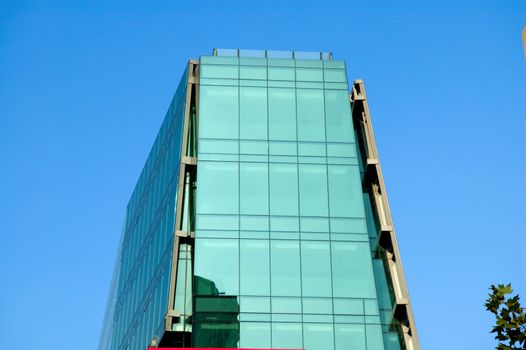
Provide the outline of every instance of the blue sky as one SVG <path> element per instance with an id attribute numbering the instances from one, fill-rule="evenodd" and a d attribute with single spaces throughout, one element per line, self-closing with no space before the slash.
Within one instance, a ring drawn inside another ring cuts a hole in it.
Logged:
<path id="1" fill-rule="evenodd" d="M 350 80 L 364 78 L 381 159 L 422 347 L 430 350 L 491 348 L 496 343 L 488 332 L 493 320 L 482 306 L 490 283 L 511 282 L 526 302 L 525 213 L 526 131 L 526 64 L 519 34 L 526 23 L 526 0 L 468 1 L 202 1 L 0 1 L 0 339 L 11 349 L 94 349 L 98 341 L 124 210 L 188 58 L 210 53 L 213 47 L 259 49 L 332 51 L 335 58 L 346 60 Z"/>

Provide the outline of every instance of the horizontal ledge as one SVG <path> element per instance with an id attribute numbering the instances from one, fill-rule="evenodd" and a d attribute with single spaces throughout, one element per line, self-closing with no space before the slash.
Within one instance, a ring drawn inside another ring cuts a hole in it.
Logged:
<path id="1" fill-rule="evenodd" d="M 197 163 L 197 158 L 195 157 L 182 156 L 181 161 L 181 163 L 189 165 L 196 165 Z"/>
<path id="2" fill-rule="evenodd" d="M 180 317 L 180 313 L 176 310 L 174 309 L 170 309 L 169 311 L 168 309 L 166 316 L 171 317 Z"/>
<path id="3" fill-rule="evenodd" d="M 181 237 L 188 237 L 195 238 L 195 232 L 193 231 L 189 231 L 177 230 L 176 232 L 176 236 Z"/>

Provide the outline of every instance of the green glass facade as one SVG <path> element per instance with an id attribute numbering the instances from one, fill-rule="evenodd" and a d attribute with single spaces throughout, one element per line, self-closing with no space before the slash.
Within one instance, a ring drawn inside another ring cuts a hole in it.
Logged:
<path id="1" fill-rule="evenodd" d="M 100 350 L 143 350 L 156 338 L 161 346 L 255 348 L 301 348 L 311 350 L 404 350 L 399 324 L 393 317 L 397 301 L 393 289 L 385 251 L 378 244 L 381 228 L 370 194 L 363 186 L 367 162 L 353 121 L 345 63 L 322 55 L 317 59 L 243 57 L 202 56 L 183 77 L 128 206 L 122 240 Z"/>
<path id="2" fill-rule="evenodd" d="M 207 320 L 207 311 L 199 312 L 201 299 L 210 305 L 210 290 L 195 290 L 194 346 L 329 349 L 384 349 L 378 299 L 362 192 L 360 171 L 355 142 L 344 61 L 248 58 L 207 56 L 201 58 L 198 164 L 196 204 L 195 275 L 213 282 L 219 291 L 217 298 L 232 297 L 239 303 L 239 318 L 222 322 Z M 230 340 L 224 344 L 224 337 L 213 338 L 216 329 L 229 329 L 233 332 Z"/>
<path id="3" fill-rule="evenodd" d="M 185 95 L 187 77 L 186 71 L 181 80 L 127 207 L 126 216 L 114 276 L 114 280 L 108 303 L 108 309 L 99 349 L 145 349 L 152 337 L 162 335 L 164 331 L 164 318 L 167 310 L 173 241 L 175 207 L 179 170 Z"/>

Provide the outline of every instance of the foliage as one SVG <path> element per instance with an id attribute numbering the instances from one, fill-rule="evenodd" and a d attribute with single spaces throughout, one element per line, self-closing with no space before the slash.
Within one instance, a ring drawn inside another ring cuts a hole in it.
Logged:
<path id="1" fill-rule="evenodd" d="M 514 293 L 510 283 L 506 285 L 500 284 L 498 286 L 492 285 L 490 288 L 491 292 L 485 304 L 486 309 L 495 315 L 496 319 L 496 323 L 491 332 L 496 334 L 495 338 L 499 341 L 496 350 L 521 350 L 526 349 L 526 315 L 522 306 L 521 308 L 519 295 L 507 297 L 505 296 Z"/>

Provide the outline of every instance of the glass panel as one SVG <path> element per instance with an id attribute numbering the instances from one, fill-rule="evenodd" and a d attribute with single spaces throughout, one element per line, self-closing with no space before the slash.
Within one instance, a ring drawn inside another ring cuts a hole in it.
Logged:
<path id="1" fill-rule="evenodd" d="M 272 321 L 275 322 L 302 322 L 302 315 L 296 314 L 281 314 L 273 313 L 272 316 Z"/>
<path id="2" fill-rule="evenodd" d="M 327 82 L 341 82 L 346 83 L 346 74 L 345 70 L 341 69 L 324 69 L 324 80 Z"/>
<path id="3" fill-rule="evenodd" d="M 303 82 L 299 81 L 295 83 L 297 88 L 314 89 L 323 89 L 323 83 L 319 82 Z"/>
<path id="4" fill-rule="evenodd" d="M 199 257 L 195 262 L 195 291 L 197 295 L 210 295 L 214 296 L 221 295 L 239 295 L 239 245 L 238 240 L 232 239 L 216 239 L 208 238 L 206 239 L 195 239 L 195 250 Z"/>
<path id="5" fill-rule="evenodd" d="M 332 314 L 333 311 L 332 306 L 331 298 L 303 298 L 303 314 Z"/>
<path id="6" fill-rule="evenodd" d="M 241 313 L 240 316 L 240 321 L 259 322 L 270 322 L 271 320 L 271 314 L 257 313 Z"/>
<path id="7" fill-rule="evenodd" d="M 323 90 L 316 90 L 298 89 L 297 94 L 298 139 L 301 141 L 325 141 L 325 134 L 324 101 Z"/>
<path id="8" fill-rule="evenodd" d="M 373 259 L 373 263 L 374 273 L 376 283 L 376 287 L 378 290 L 378 301 L 380 309 L 387 309 L 391 310 L 393 306 L 395 297 L 392 288 L 390 287 L 389 276 L 387 276 L 387 272 L 381 259 Z"/>
<path id="9" fill-rule="evenodd" d="M 330 212 L 332 216 L 343 217 L 365 217 L 361 185 L 361 180 L 359 170 L 357 166 L 334 165 L 328 165 L 329 177 L 329 182 Z"/>
<path id="10" fill-rule="evenodd" d="M 294 89 L 280 88 L 268 88 L 269 120 L 269 138 L 272 140 L 296 140 L 296 98 Z"/>
<path id="11" fill-rule="evenodd" d="M 199 136 L 205 138 L 227 138 L 234 139 L 238 138 L 238 87 L 216 86 L 200 86 Z"/>
<path id="12" fill-rule="evenodd" d="M 335 314 L 350 315 L 363 315 L 364 311 L 363 300 L 361 299 L 336 299 L 336 297 L 333 301 L 334 305 L 334 310 Z"/>
<path id="13" fill-rule="evenodd" d="M 365 331 L 364 325 L 356 324 L 335 324 L 335 334 L 336 350 L 366 350 Z"/>
<path id="14" fill-rule="evenodd" d="M 283 241 L 275 240 L 271 242 L 271 281 L 272 295 L 281 296 L 301 296 L 300 273 L 300 266 L 299 241 Z"/>
<path id="15" fill-rule="evenodd" d="M 239 145 L 237 141 L 229 140 L 214 140 L 201 139 L 199 142 L 199 153 L 220 153 L 233 154 L 237 154 L 239 149 Z"/>
<path id="16" fill-rule="evenodd" d="M 325 109 L 327 124 L 327 140 L 334 142 L 354 142 L 354 136 L 349 98 L 348 92 L 339 90 L 325 90 Z"/>
<path id="17" fill-rule="evenodd" d="M 269 246 L 269 242 L 265 240 L 240 240 L 240 263 L 241 273 L 240 280 L 241 294 L 246 295 L 270 295 L 270 279 Z"/>
<path id="18" fill-rule="evenodd" d="M 270 297 L 262 297 L 243 296 L 241 299 L 241 313 L 270 313 Z M 267 245 L 267 257 L 268 255 L 268 243 Z M 269 276 L 268 270 L 266 275 Z"/>
<path id="19" fill-rule="evenodd" d="M 210 78 L 200 78 L 200 84 L 201 86 L 208 85 L 231 86 L 238 86 L 239 84 L 239 80 L 235 79 L 230 79 Z"/>
<path id="20" fill-rule="evenodd" d="M 271 336 L 270 323 L 250 322 L 241 322 L 240 327 L 241 327 L 240 342 L 240 347 L 247 348 L 271 348 L 271 344 L 270 342 Z"/>
<path id="21" fill-rule="evenodd" d="M 270 219 L 270 227 L 272 231 L 283 231 L 292 232 L 299 231 L 299 222 L 297 217 L 276 217 L 272 216 Z"/>
<path id="22" fill-rule="evenodd" d="M 264 155 L 268 154 L 268 142 L 266 141 L 240 141 L 240 150 L 241 154 L 247 154 Z"/>
<path id="23" fill-rule="evenodd" d="M 238 57 L 233 57 L 213 56 L 201 56 L 200 59 L 201 64 L 226 64 L 237 65 L 239 61 L 238 62 Z"/>
<path id="24" fill-rule="evenodd" d="M 268 164 L 264 163 L 240 163 L 240 214 L 268 214 L 269 210 L 268 193 Z"/>
<path id="25" fill-rule="evenodd" d="M 327 182 L 326 165 L 300 164 L 299 167 L 300 203 L 300 211 L 302 216 L 328 216 Z"/>
<path id="26" fill-rule="evenodd" d="M 272 312 L 277 313 L 301 313 L 302 307 L 302 301 L 300 298 L 288 297 L 272 297 Z"/>
<path id="27" fill-rule="evenodd" d="M 333 290 L 334 297 L 365 298 L 376 298 L 376 293 L 375 289 L 369 243 L 365 242 L 331 242 L 332 254 Z"/>
<path id="28" fill-rule="evenodd" d="M 301 156 L 310 156 L 325 157 L 326 153 L 326 147 L 324 143 L 314 142 L 298 142 L 298 155 Z"/>
<path id="29" fill-rule="evenodd" d="M 367 227 L 365 219 L 349 218 L 331 218 L 330 221 L 331 228 L 331 232 L 344 233 L 360 233 L 367 234 Z"/>
<path id="30" fill-rule="evenodd" d="M 265 66 L 249 66 L 251 67 L 244 66 L 240 66 L 240 78 L 243 79 L 266 79 L 266 74 L 267 74 Z"/>
<path id="31" fill-rule="evenodd" d="M 282 56 L 271 58 L 268 59 L 268 65 L 271 66 L 279 66 L 290 67 L 294 67 L 294 65 L 295 61 L 291 59 L 290 58 L 292 58 L 292 54 L 290 51 L 290 54 L 285 55 L 287 56 Z M 283 57 L 288 57 L 289 59 L 286 59 Z M 271 54 L 270 50 L 268 53 Z M 272 52 L 276 52 L 278 51 L 274 51 Z"/>
<path id="32" fill-rule="evenodd" d="M 285 88 L 295 88 L 296 84 L 294 81 L 273 81 L 272 80 L 268 81 L 268 87 Z"/>
<path id="33" fill-rule="evenodd" d="M 268 79 L 271 80 L 285 80 L 294 81 L 295 79 L 295 73 L 294 68 L 274 67 L 269 67 L 268 70 Z"/>
<path id="34" fill-rule="evenodd" d="M 367 350 L 384 350 L 383 341 L 382 331 L 380 325 L 366 325 Z"/>
<path id="35" fill-rule="evenodd" d="M 301 230 L 305 232 L 328 232 L 329 230 L 329 220 L 326 218 L 309 218 L 305 217 L 300 219 L 301 221 Z"/>
<path id="36" fill-rule="evenodd" d="M 272 140 L 269 144 L 269 154 L 274 155 L 297 155 L 297 144 L 294 142 L 284 142 L 276 141 L 272 142 Z"/>
<path id="37" fill-rule="evenodd" d="M 238 66 L 220 65 L 202 65 L 200 73 L 202 78 L 229 78 L 238 79 Z"/>
<path id="38" fill-rule="evenodd" d="M 210 230 L 235 230 L 239 229 L 239 221 L 238 216 L 230 215 L 229 216 L 225 215 L 197 215 L 197 229 Z"/>
<path id="39" fill-rule="evenodd" d="M 357 157 L 356 150 L 356 146 L 355 144 L 347 143 L 327 143 L 327 155 L 331 157 Z"/>
<path id="40" fill-rule="evenodd" d="M 238 194 L 239 190 L 238 173 L 238 163 L 230 162 L 216 162 L 200 161 L 198 166 L 201 171 L 198 172 L 197 179 L 198 186 L 197 213 L 212 213 L 235 214 L 239 212 Z"/>
<path id="41" fill-rule="evenodd" d="M 311 68 L 297 68 L 296 71 L 296 80 L 299 81 L 323 81 L 323 73 L 321 69 Z"/>
<path id="42" fill-rule="evenodd" d="M 270 163 L 270 215 L 298 215 L 298 192 L 297 165 L 293 164 L 286 164 Z"/>
<path id="43" fill-rule="evenodd" d="M 299 323 L 272 323 L 272 348 L 279 348 L 283 349 L 287 348 L 292 349 L 298 349 L 303 348 L 302 339 L 302 325 Z"/>
<path id="44" fill-rule="evenodd" d="M 377 300 L 364 300 L 364 304 L 365 314 L 368 315 L 379 315 L 378 303 Z"/>
<path id="45" fill-rule="evenodd" d="M 258 50 L 240 50 L 240 60 L 239 58 L 240 65 L 261 66 L 265 66 L 267 65 L 267 61 L 264 57 L 266 56 L 265 55 L 264 51 Z M 251 54 L 248 52 L 253 51 L 258 53 L 255 54 Z M 244 57 L 241 56 L 246 56 Z"/>
<path id="46" fill-rule="evenodd" d="M 245 139 L 267 139 L 267 88 L 249 87 L 240 87 L 240 138 Z"/>
<path id="47" fill-rule="evenodd" d="M 267 216 L 241 216 L 240 218 L 240 222 L 241 230 L 249 230 L 264 231 L 268 231 L 269 229 L 269 220 Z"/>
<path id="48" fill-rule="evenodd" d="M 267 86 L 267 81 L 265 80 L 254 80 L 246 79 L 242 79 L 240 80 L 239 81 L 239 86 L 244 87 L 244 86 L 249 87 L 262 87 L 266 88 Z"/>
<path id="49" fill-rule="evenodd" d="M 313 52 L 303 52 L 295 51 L 295 59 L 296 67 L 304 67 L 321 68 L 322 66 L 322 62 L 319 58 L 319 53 Z"/>
<path id="50" fill-rule="evenodd" d="M 345 65 L 344 61 L 332 60 L 333 61 L 325 60 L 323 63 L 324 68 L 340 68 L 345 69 Z"/>
<path id="51" fill-rule="evenodd" d="M 341 83 L 327 82 L 325 83 L 324 84 L 324 88 L 327 89 L 333 89 L 344 90 L 347 94 L 348 92 L 348 88 L 347 83 Z"/>
<path id="52" fill-rule="evenodd" d="M 332 324 L 310 324 L 306 323 L 308 324 L 304 324 L 304 345 L 305 349 L 312 350 L 334 350 L 334 333 Z M 349 347 L 347 349 L 353 349 L 355 348 Z"/>
<path id="53" fill-rule="evenodd" d="M 301 242 L 301 253 L 302 257 L 301 261 L 302 265 L 302 290 L 303 296 L 316 296 L 320 297 L 325 296 L 329 297 L 332 296 L 331 280 L 330 251 L 329 242 Z"/>

